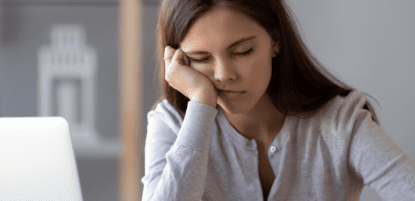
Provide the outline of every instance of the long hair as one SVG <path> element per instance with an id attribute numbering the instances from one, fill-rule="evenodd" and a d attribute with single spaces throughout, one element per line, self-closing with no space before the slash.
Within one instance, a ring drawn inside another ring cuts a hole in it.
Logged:
<path id="1" fill-rule="evenodd" d="M 354 89 L 338 80 L 325 69 L 310 52 L 302 40 L 299 34 L 290 9 L 283 0 L 163 0 L 159 12 L 157 28 L 157 43 L 159 74 L 159 79 L 164 94 L 156 102 L 151 109 L 154 110 L 159 102 L 165 99 L 172 105 L 185 114 L 189 99 L 181 93 L 170 86 L 165 79 L 165 64 L 162 59 L 164 55 L 164 49 L 168 45 L 176 49 L 178 49 L 195 20 L 214 7 L 226 7 L 245 14 L 255 21 L 260 25 L 269 33 L 273 40 L 279 42 L 280 51 L 278 55 L 272 59 L 272 76 L 267 91 L 270 95 L 273 103 L 277 110 L 286 115 L 296 115 L 316 111 L 337 95 L 346 96 Z M 372 115 L 372 119 L 379 125 L 379 122 L 375 112 L 368 100 L 363 108 L 370 111 Z"/>

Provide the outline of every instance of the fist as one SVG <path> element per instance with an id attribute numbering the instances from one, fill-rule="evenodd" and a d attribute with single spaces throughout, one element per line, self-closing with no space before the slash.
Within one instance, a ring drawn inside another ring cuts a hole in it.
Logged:
<path id="1" fill-rule="evenodd" d="M 176 50 L 169 46 L 167 46 L 164 53 L 165 67 L 165 79 L 169 84 L 172 87 L 180 92 L 185 96 L 191 100 L 206 104 L 216 108 L 218 93 L 210 79 L 201 73 L 194 69 L 190 67 L 190 62 L 189 58 L 185 55 L 181 49 Z"/>

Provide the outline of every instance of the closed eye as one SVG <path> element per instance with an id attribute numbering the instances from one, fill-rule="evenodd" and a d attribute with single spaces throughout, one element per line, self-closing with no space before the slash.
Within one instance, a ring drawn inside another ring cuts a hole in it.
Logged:
<path id="1" fill-rule="evenodd" d="M 209 59 L 211 57 L 209 57 L 202 59 L 197 59 L 191 58 L 189 57 L 190 62 L 201 63 Z M 252 53 L 253 49 L 252 47 L 251 49 L 245 52 L 241 53 L 232 53 L 239 56 L 246 56 Z"/>

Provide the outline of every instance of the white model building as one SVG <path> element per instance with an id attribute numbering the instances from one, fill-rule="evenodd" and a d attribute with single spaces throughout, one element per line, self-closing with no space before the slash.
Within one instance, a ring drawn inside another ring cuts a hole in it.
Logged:
<path id="1" fill-rule="evenodd" d="M 70 127 L 72 140 L 75 145 L 96 145 L 98 142 L 98 136 L 95 126 L 96 86 L 97 58 L 96 50 L 92 47 L 86 44 L 86 32 L 84 27 L 79 24 L 57 24 L 52 27 L 50 34 L 50 45 L 46 45 L 39 48 L 38 55 L 38 102 L 37 104 L 39 116 L 63 116 L 68 122 Z"/>

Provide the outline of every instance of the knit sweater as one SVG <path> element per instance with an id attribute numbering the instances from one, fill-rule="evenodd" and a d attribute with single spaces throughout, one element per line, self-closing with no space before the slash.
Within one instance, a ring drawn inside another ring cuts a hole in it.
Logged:
<path id="1" fill-rule="evenodd" d="M 334 200 L 338 201 L 359 200 L 363 187 L 367 185 L 385 200 L 415 200 L 415 165 L 408 157 L 372 119 L 371 113 L 363 108 L 366 102 L 366 97 L 362 92 L 352 91 L 346 97 L 336 96 L 315 115 L 309 118 L 286 117 L 282 128 L 268 148 L 268 156 L 275 178 L 267 200 Z M 143 193 L 143 200 L 156 200 L 165 201 L 186 200 L 190 201 L 205 200 L 223 201 L 222 200 L 253 201 L 264 200 L 259 175 L 257 142 L 253 139 L 249 140 L 239 133 L 227 119 L 221 107 L 216 108 L 194 101 L 189 101 L 185 115 L 164 99 L 156 108 L 148 113 L 147 134 L 145 148 L 145 175 L 141 180 L 144 186 Z"/>

